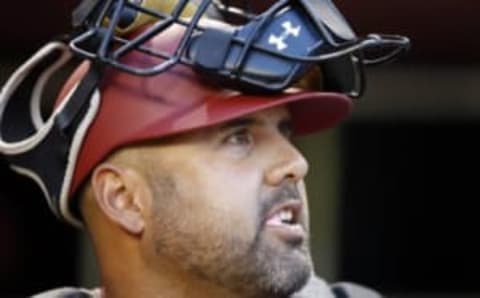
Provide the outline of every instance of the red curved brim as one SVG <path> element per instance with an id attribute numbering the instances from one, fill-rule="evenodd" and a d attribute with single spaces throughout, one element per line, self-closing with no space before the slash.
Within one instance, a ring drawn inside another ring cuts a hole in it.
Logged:
<path id="1" fill-rule="evenodd" d="M 134 142 L 138 137 L 143 139 L 158 136 L 171 135 L 218 124 L 253 113 L 282 105 L 287 105 L 291 114 L 295 135 L 302 135 L 330 128 L 346 118 L 350 114 L 352 107 L 352 102 L 347 96 L 335 93 L 315 92 L 297 92 L 299 93 L 265 96 L 246 95 L 242 94 L 232 96 L 208 99 L 198 106 L 192 107 L 180 115 L 175 112 L 175 117 L 158 119 L 136 132 L 132 138 Z"/>
<path id="2" fill-rule="evenodd" d="M 70 194 L 74 193 L 96 165 L 118 148 L 143 141 L 161 138 L 214 125 L 263 110 L 287 104 L 290 111 L 295 135 L 300 135 L 322 130 L 332 127 L 347 117 L 351 113 L 352 105 L 350 98 L 342 94 L 322 92 L 292 91 L 279 94 L 268 95 L 262 94 L 256 95 L 240 93 L 202 84 L 191 71 L 181 66 L 164 74 L 147 78 L 141 78 L 123 73 L 115 72 L 106 78 L 100 88 L 101 102 L 99 110 L 84 140 L 77 160 Z"/>

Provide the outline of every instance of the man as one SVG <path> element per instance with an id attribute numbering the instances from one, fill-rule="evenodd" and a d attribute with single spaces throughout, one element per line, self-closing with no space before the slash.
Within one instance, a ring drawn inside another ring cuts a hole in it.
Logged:
<path id="1" fill-rule="evenodd" d="M 17 71 L 7 83 L 0 98 L 2 126 L 0 148 L 17 172 L 32 178 L 41 186 L 54 213 L 68 222 L 84 227 L 92 239 L 101 274 L 102 288 L 93 291 L 67 288 L 41 294 L 35 297 L 210 297 L 274 297 L 319 298 L 349 297 L 380 297 L 373 291 L 349 284 L 341 284 L 331 287 L 315 276 L 309 248 L 308 205 L 303 180 L 308 170 L 308 163 L 291 142 L 292 135 L 313 132 L 331 127 L 349 115 L 351 99 L 343 94 L 310 90 L 316 71 L 307 75 L 307 67 L 297 67 L 301 62 L 268 54 L 268 50 L 257 50 L 261 45 L 293 56 L 312 48 L 308 43 L 319 44 L 317 33 L 305 33 L 309 19 L 305 13 L 314 13 L 309 4 L 321 4 L 330 9 L 326 22 L 342 20 L 328 1 L 306 1 L 300 9 L 296 6 L 279 6 L 264 18 L 274 17 L 270 27 L 284 27 L 279 34 L 264 28 L 266 38 L 253 46 L 246 41 L 244 49 L 254 51 L 243 57 L 233 40 L 251 33 L 255 20 L 235 31 L 236 37 L 226 36 L 233 31 L 212 28 L 192 34 L 182 23 L 142 28 L 122 25 L 131 18 L 135 5 L 105 7 L 86 1 L 78 13 L 91 24 L 92 14 L 100 19 L 92 30 L 74 38 L 69 49 L 60 43 L 50 43 Z M 53 71 L 69 58 L 71 51 L 91 59 L 80 66 L 66 83 L 50 118 L 44 121 L 40 112 L 41 92 Z M 328 70 L 338 66 L 323 64 L 324 89 L 359 95 L 358 90 L 344 88 L 357 73 L 337 74 Z M 363 46 L 358 42 L 344 54 L 334 54 L 335 59 L 348 57 L 347 70 L 356 72 L 353 53 Z M 30 80 L 34 82 L 32 96 L 16 96 L 17 87 Z M 201 16 L 202 4 L 207 5 L 211 1 L 202 1 L 193 15 L 192 23 Z M 42 63 L 53 56 L 60 62 L 41 70 Z M 346 38 L 351 34 L 330 23 L 331 30 Z M 110 35 L 116 27 L 129 32 L 116 39 Z M 188 9 L 181 3 L 173 9 L 177 18 Z M 129 36 L 131 43 L 111 45 L 106 44 Z M 133 14 L 134 24 L 141 14 L 140 9 Z M 220 55 L 223 70 L 215 70 Z M 289 43 L 291 36 L 304 40 Z M 234 61 L 240 61 L 238 68 L 230 68 Z M 100 31 L 103 40 L 96 43 Z M 331 86 L 335 77 L 337 89 Z"/>

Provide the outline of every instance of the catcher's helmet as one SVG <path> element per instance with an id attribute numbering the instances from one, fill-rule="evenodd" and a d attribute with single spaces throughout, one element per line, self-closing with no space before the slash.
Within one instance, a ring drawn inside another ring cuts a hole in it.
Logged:
<path id="1" fill-rule="evenodd" d="M 243 12 L 236 13 L 244 18 L 244 23 L 236 26 L 222 22 L 203 22 L 205 14 L 228 14 L 239 11 L 228 5 L 209 0 L 197 1 L 180 0 L 176 1 L 147 0 L 139 1 L 111 0 L 101 1 L 85 0 L 74 15 L 74 24 L 77 29 L 68 46 L 63 42 L 50 42 L 17 70 L 7 82 L 0 95 L 0 151 L 7 159 L 14 170 L 33 179 L 40 185 L 53 212 L 73 224 L 81 224 L 70 200 L 94 167 L 117 148 L 138 142 L 162 137 L 216 124 L 274 106 L 288 104 L 296 133 L 306 133 L 330 127 L 346 117 L 351 109 L 350 95 L 358 95 L 362 83 L 361 66 L 370 61 L 361 53 L 362 49 L 372 44 L 397 45 L 383 57 L 389 58 L 409 44 L 404 37 L 383 38 L 376 35 L 361 40 L 356 37 L 329 0 L 279 1 L 261 15 L 253 15 Z M 57 103 L 48 119 L 42 118 L 41 107 L 43 89 L 53 73 L 72 57 L 72 53 L 86 59 L 71 76 L 60 93 Z M 288 88 L 319 63 L 323 79 L 323 87 L 308 91 Z M 173 5 L 161 10 L 155 9 L 169 3 Z"/>
<path id="2" fill-rule="evenodd" d="M 253 91 L 278 91 L 284 89 L 300 78 L 312 67 L 318 65 L 323 69 L 323 85 L 330 91 L 342 92 L 354 97 L 361 96 L 364 85 L 362 66 L 368 64 L 377 64 L 394 58 L 409 45 L 408 39 L 401 36 L 371 34 L 364 38 L 358 38 L 343 17 L 330 0 L 297 0 L 257 1 L 275 3 L 259 14 L 253 14 L 228 3 L 240 2 L 249 7 L 254 6 L 255 1 L 187 0 L 113 0 L 108 1 L 94 0 L 85 0 L 74 15 L 74 23 L 82 32 L 70 42 L 72 50 L 80 55 L 137 75 L 149 75 L 161 73 L 177 63 L 188 64 L 208 78 L 234 88 Z M 177 45 L 169 53 L 151 48 L 146 44 L 149 39 L 162 33 L 173 24 L 184 26 L 185 30 Z M 227 21 L 234 13 L 244 21 L 238 26 L 205 27 L 201 23 L 202 17 L 209 14 L 225 15 Z M 120 59 L 131 50 L 158 57 L 149 64 L 138 65 L 126 63 Z M 152 20 L 156 23 L 140 34 L 127 38 L 123 35 Z"/>

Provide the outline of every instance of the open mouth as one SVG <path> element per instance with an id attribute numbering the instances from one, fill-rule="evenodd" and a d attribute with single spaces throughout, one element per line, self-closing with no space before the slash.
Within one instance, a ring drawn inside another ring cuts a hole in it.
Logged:
<path id="1" fill-rule="evenodd" d="M 296 200 L 294 201 L 289 201 L 274 207 L 266 216 L 265 225 L 266 227 L 271 229 L 280 238 L 286 241 L 291 242 L 302 242 L 306 235 L 306 233 L 301 221 L 301 214 L 303 205 L 300 201 Z"/>

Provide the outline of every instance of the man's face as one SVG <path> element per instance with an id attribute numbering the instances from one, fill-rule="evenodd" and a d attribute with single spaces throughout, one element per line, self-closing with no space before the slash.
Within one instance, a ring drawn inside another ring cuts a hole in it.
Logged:
<path id="1" fill-rule="evenodd" d="M 307 280 L 312 269 L 308 243 L 308 212 L 303 180 L 308 168 L 306 161 L 290 142 L 290 119 L 287 107 L 277 107 L 213 127 L 182 135 L 155 146 L 148 146 L 142 149 L 143 167 L 154 198 L 144 235 L 147 258 L 166 257 L 199 277 L 247 295 L 266 297 L 283 297 L 299 289 Z"/>

